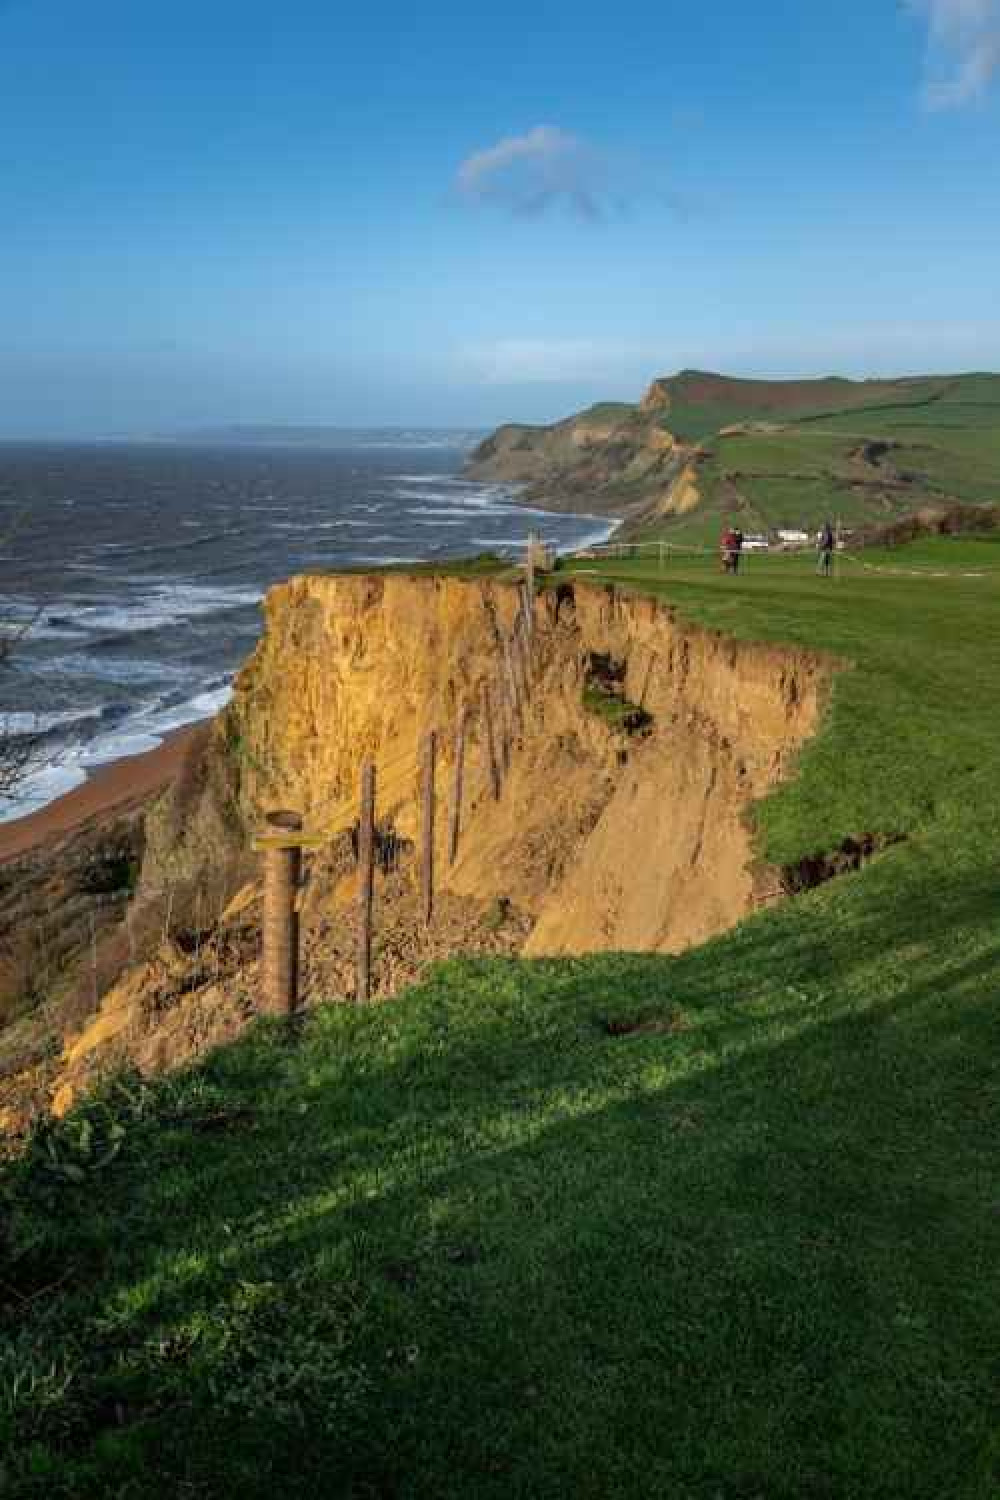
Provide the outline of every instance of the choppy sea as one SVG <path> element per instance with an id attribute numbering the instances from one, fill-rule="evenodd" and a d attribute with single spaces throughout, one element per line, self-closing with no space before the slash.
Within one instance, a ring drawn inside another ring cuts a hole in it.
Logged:
<path id="1" fill-rule="evenodd" d="M 0 820 L 26 814 L 79 784 L 91 768 L 156 747 L 168 732 L 216 712 L 227 700 L 233 675 L 252 649 L 261 628 L 259 604 L 268 586 L 300 571 L 349 565 L 439 559 L 492 551 L 516 556 L 532 527 L 563 550 L 605 537 L 610 527 L 602 518 L 546 514 L 516 505 L 510 486 L 471 483 L 461 477 L 468 435 L 410 433 L 345 436 L 342 445 L 324 447 L 150 444 L 0 445 L 0 628 L 19 639 L 0 669 L 0 735 L 42 735 L 39 757 L 13 799 L 0 802 Z"/>

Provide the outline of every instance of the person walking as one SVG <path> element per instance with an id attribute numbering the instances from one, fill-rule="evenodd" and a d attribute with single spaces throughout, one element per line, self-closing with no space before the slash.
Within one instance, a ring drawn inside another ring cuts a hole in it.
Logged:
<path id="1" fill-rule="evenodd" d="M 831 523 L 827 519 L 819 535 L 819 556 L 817 572 L 826 578 L 832 576 L 832 567 L 835 544 L 835 538 Z"/>
<path id="2" fill-rule="evenodd" d="M 734 541 L 734 531 L 730 525 L 726 524 L 723 529 L 720 540 L 720 558 L 722 571 L 727 574 L 733 571 Z"/>

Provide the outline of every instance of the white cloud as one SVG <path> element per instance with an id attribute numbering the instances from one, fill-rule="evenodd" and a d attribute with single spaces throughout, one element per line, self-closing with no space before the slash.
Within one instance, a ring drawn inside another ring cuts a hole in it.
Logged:
<path id="1" fill-rule="evenodd" d="M 982 97 L 1000 71 L 1000 0 L 908 0 L 908 8 L 926 21 L 928 27 L 930 76 L 925 87 L 925 101 L 931 109 L 950 109 L 962 107 Z"/>
<path id="2" fill-rule="evenodd" d="M 609 155 L 562 128 L 542 123 L 523 134 L 505 138 L 491 146 L 473 153 L 460 165 L 456 177 L 457 188 L 466 199 L 493 202 L 522 217 L 536 217 L 560 205 L 579 218 L 593 221 L 601 219 L 609 210 L 621 209 L 640 186 L 635 180 L 625 182 L 629 175 L 622 163 L 613 163 Z"/>

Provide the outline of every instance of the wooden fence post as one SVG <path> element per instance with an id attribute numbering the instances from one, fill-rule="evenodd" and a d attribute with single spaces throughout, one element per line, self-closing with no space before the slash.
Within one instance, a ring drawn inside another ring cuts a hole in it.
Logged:
<path id="1" fill-rule="evenodd" d="M 423 752 L 421 800 L 422 805 L 421 828 L 421 900 L 424 924 L 429 924 L 433 914 L 434 890 L 435 775 L 436 765 L 436 733 L 432 729 L 425 740 Z"/>
<path id="2" fill-rule="evenodd" d="M 291 1014 L 297 1006 L 299 961 L 298 942 L 298 918 L 295 904 L 301 869 L 301 850 L 296 844 L 282 845 L 277 843 L 264 849 L 263 948 L 264 1009 L 274 1014 Z M 266 823 L 268 838 L 274 838 L 286 833 L 294 838 L 302 829 L 302 817 L 294 812 L 280 811 L 267 814 Z"/>
<path id="3" fill-rule="evenodd" d="M 529 642 L 533 641 L 535 628 L 535 597 L 534 588 L 529 589 L 526 587 L 523 592 L 521 606 L 521 615 L 523 623 Z"/>
<path id="4" fill-rule="evenodd" d="M 492 793 L 494 800 L 499 800 L 501 787 L 500 772 L 497 756 L 497 752 L 489 684 L 484 680 L 481 693 L 483 720 L 483 730 L 487 754 Z"/>
<path id="5" fill-rule="evenodd" d="M 502 773 L 505 777 L 510 768 L 513 741 L 515 736 L 514 708 L 512 703 L 509 679 L 505 675 L 501 677 L 499 688 L 499 751 Z"/>
<path id="6" fill-rule="evenodd" d="M 95 1013 L 99 1007 L 100 999 L 98 976 L 98 950 L 96 920 L 93 903 L 89 912 L 92 979 L 92 1000 Z"/>
<path id="7" fill-rule="evenodd" d="M 358 918 L 356 1003 L 366 1003 L 371 998 L 371 965 L 374 882 L 376 780 L 376 768 L 371 760 L 364 762 L 361 775 L 358 851 Z"/>
<path id="8" fill-rule="evenodd" d="M 459 712 L 455 738 L 454 768 L 452 802 L 449 835 L 449 865 L 453 865 L 457 856 L 461 830 L 464 777 L 465 740 L 467 712 L 464 706 Z"/>
<path id="9" fill-rule="evenodd" d="M 533 603 L 535 587 L 535 557 L 536 533 L 533 529 L 529 534 L 526 561 L 526 588 L 528 600 Z"/>
<path id="10" fill-rule="evenodd" d="M 530 674 L 530 646 L 526 638 L 525 627 L 515 631 L 513 642 L 515 650 L 515 662 L 520 675 L 520 690 L 525 709 L 531 697 Z"/>
<path id="11" fill-rule="evenodd" d="M 505 638 L 503 644 L 504 667 L 507 695 L 518 729 L 523 729 L 523 715 L 520 688 L 514 664 L 511 638 Z M 514 727 L 512 722 L 512 732 Z"/>

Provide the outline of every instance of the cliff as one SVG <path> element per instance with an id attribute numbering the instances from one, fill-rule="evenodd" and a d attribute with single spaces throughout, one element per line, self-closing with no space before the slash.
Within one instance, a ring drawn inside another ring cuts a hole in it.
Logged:
<path id="1" fill-rule="evenodd" d="M 779 381 L 736 378 L 689 369 L 677 375 L 654 379 L 638 405 L 600 405 L 547 427 L 515 425 L 500 428 L 474 451 L 467 471 L 472 478 L 523 484 L 525 500 L 536 506 L 594 512 L 619 517 L 624 522 L 623 537 L 662 533 L 696 510 L 695 531 L 701 539 L 713 533 L 721 518 L 739 516 L 745 529 L 768 530 L 784 526 L 819 525 L 828 514 L 839 514 L 845 521 L 879 525 L 929 504 L 995 499 L 998 481 L 991 436 L 974 475 L 954 435 L 958 424 L 995 428 L 997 381 L 986 377 L 933 377 L 854 381 L 837 378 Z M 869 461 L 865 454 L 888 442 L 901 461 L 894 465 Z"/>
<path id="2" fill-rule="evenodd" d="M 545 428 L 514 424 L 501 427 L 474 450 L 466 470 L 469 478 L 526 485 L 525 499 L 555 510 L 576 510 L 634 519 L 658 504 L 667 505 L 672 484 L 688 455 L 662 420 L 662 411 L 645 403 L 640 406 L 606 404 Z"/>
<path id="3" fill-rule="evenodd" d="M 202 760 L 148 820 L 144 882 L 170 878 L 199 892 L 213 872 L 207 854 L 238 863 L 267 810 L 291 807 L 328 840 L 307 856 L 301 902 L 307 1001 L 351 994 L 353 983 L 354 866 L 350 833 L 361 762 L 370 756 L 379 767 L 379 847 L 394 851 L 378 880 L 375 981 L 382 995 L 410 981 L 427 961 L 454 952 L 565 954 L 624 949 L 675 952 L 724 930 L 780 890 L 780 874 L 761 865 L 754 848 L 751 806 L 790 771 L 824 706 L 832 665 L 812 653 L 737 642 L 684 623 L 660 603 L 572 581 L 536 599 L 533 686 L 499 802 L 491 797 L 478 704 L 483 681 L 497 682 L 500 642 L 514 620 L 520 596 L 514 587 L 494 580 L 381 575 L 297 578 L 271 591 L 266 604 L 266 629 Z M 257 871 L 244 865 L 245 885 L 221 916 L 127 975 L 67 1049 L 56 1095 L 62 1108 L 96 1069 L 127 1059 L 145 1069 L 167 1066 L 237 1033 L 258 1004 Z M 456 863 L 447 865 L 445 815 L 437 828 L 438 904 L 430 929 L 421 924 L 415 902 L 413 844 L 418 829 L 416 747 L 430 727 L 439 730 L 437 793 L 442 811 L 450 804 L 454 759 L 453 730 L 461 707 L 469 707 L 463 834 Z"/>

